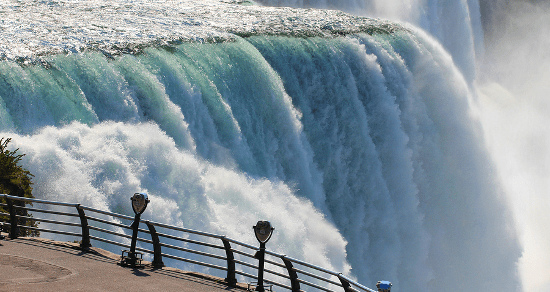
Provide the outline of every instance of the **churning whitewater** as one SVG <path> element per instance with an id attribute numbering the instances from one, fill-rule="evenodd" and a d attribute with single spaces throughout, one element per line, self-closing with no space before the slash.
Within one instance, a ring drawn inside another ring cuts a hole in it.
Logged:
<path id="1" fill-rule="evenodd" d="M 219 234 L 254 244 L 251 226 L 258 220 L 269 220 L 276 229 L 268 248 L 353 277 L 371 288 L 378 280 L 391 280 L 394 291 L 464 291 L 472 289 L 490 291 L 519 291 L 516 265 L 520 251 L 495 173 L 483 141 L 481 127 L 471 110 L 472 95 L 465 66 L 457 66 L 448 52 L 428 34 L 411 26 L 356 16 L 333 10 L 261 7 L 249 1 L 28 1 L 11 1 L 0 5 L 0 136 L 13 138 L 11 146 L 26 154 L 23 165 L 34 174 L 34 193 L 37 198 L 73 202 L 108 211 L 130 213 L 128 196 L 136 192 L 147 192 L 152 202 L 143 217 L 156 221 Z"/>

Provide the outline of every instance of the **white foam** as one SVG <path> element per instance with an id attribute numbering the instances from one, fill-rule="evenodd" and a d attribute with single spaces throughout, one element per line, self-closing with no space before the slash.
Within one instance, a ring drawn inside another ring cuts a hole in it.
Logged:
<path id="1" fill-rule="evenodd" d="M 241 1 L 193 0 L 162 1 L 128 0 L 109 0 L 101 1 L 91 0 L 21 1 L 10 0 L 0 3 L 0 30 L 0 59 L 34 58 L 47 54 L 64 52 L 69 53 L 92 49 L 101 50 L 107 53 L 116 53 L 140 50 L 141 46 L 151 44 L 166 44 L 170 42 L 231 40 L 235 33 L 244 35 L 257 34 L 324 35 L 331 35 L 332 31 L 360 31 L 378 27 L 382 23 L 388 27 L 397 25 L 354 16 L 337 11 L 330 11 L 309 9 L 274 8 L 244 5 Z"/>

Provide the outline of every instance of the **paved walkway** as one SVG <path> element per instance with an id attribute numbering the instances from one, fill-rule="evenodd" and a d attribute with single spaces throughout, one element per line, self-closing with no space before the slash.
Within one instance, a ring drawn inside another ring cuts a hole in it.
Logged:
<path id="1" fill-rule="evenodd" d="M 143 269 L 137 269 L 125 268 L 117 265 L 119 256 L 97 248 L 92 248 L 92 252 L 84 253 L 77 249 L 77 245 L 69 242 L 59 242 L 43 239 L 27 238 L 0 240 L 0 291 L 136 291 L 177 291 L 181 292 L 220 291 L 244 291 L 245 284 L 235 288 L 227 287 L 221 278 L 192 272 L 187 272 L 172 268 L 153 269 L 148 265 Z"/>

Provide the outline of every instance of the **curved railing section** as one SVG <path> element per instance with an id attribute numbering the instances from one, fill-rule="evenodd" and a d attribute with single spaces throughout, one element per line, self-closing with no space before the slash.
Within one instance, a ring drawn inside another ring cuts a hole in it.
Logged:
<path id="1" fill-rule="evenodd" d="M 9 233 L 10 238 L 18 238 L 20 229 L 24 229 L 76 237 L 81 239 L 80 246 L 83 251 L 90 249 L 92 240 L 129 249 L 131 236 L 122 231 L 132 229 L 131 225 L 120 223 L 124 221 L 132 222 L 135 217 L 128 216 L 75 204 L 19 197 L 0 194 L 0 198 L 4 198 L 5 202 L 0 204 L 8 209 L 9 213 L 0 212 L 1 230 Z M 141 243 L 135 250 L 152 255 L 152 267 L 159 268 L 164 266 L 163 259 L 171 259 L 218 270 L 225 272 L 227 285 L 234 286 L 237 282 L 238 275 L 246 282 L 256 281 L 258 277 L 253 273 L 258 270 L 256 255 L 259 248 L 224 236 L 183 228 L 146 220 L 141 220 L 139 225 L 147 228 L 139 228 L 139 234 L 147 238 L 138 237 L 137 241 Z M 376 292 L 356 282 L 340 273 L 328 270 L 309 263 L 270 251 L 266 251 L 265 284 L 280 287 L 294 292 L 315 290 L 326 291 L 361 291 Z M 65 226 L 73 231 L 26 226 L 22 224 L 26 220 L 47 223 L 48 226 Z M 34 204 L 55 205 L 57 210 L 35 208 Z M 209 258 L 208 262 L 181 256 L 181 254 L 192 254 L 196 257 Z M 17 215 L 16 210 L 25 210 L 32 213 L 33 217 Z M 13 201 L 23 201 L 33 204 L 34 207 L 20 206 Z M 106 234 L 122 238 L 122 242 L 105 238 Z M 56 220 L 34 217 L 39 214 L 48 214 L 44 217 L 55 216 Z M 143 248 L 148 245 L 153 249 Z M 173 235 L 180 232 L 181 236 Z"/>

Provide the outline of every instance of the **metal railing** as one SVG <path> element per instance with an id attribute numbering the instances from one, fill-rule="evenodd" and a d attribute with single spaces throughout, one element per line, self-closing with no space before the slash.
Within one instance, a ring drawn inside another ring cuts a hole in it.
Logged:
<path id="1" fill-rule="evenodd" d="M 257 277 L 250 272 L 258 270 L 257 261 L 255 254 L 259 248 L 224 236 L 183 228 L 146 220 L 140 220 L 148 229 L 138 228 L 140 234 L 147 234 L 149 238 L 138 237 L 138 241 L 152 246 L 152 250 L 141 247 L 135 247 L 138 251 L 152 255 L 152 267 L 159 268 L 164 266 L 163 259 L 166 258 L 223 271 L 226 276 L 225 280 L 229 286 L 236 286 L 238 274 L 245 281 L 256 281 Z M 0 212 L 0 221 L 3 225 L 0 230 L 9 229 L 9 236 L 13 239 L 19 237 L 19 229 L 24 229 L 76 237 L 81 239 L 80 248 L 84 251 L 90 249 L 92 240 L 127 248 L 131 247 L 128 243 L 120 242 L 105 238 L 104 234 L 115 236 L 128 240 L 131 236 L 119 231 L 111 230 L 107 228 L 122 230 L 131 228 L 130 224 L 121 224 L 121 220 L 134 221 L 133 217 L 96 209 L 76 204 L 18 197 L 0 194 L 0 198 L 4 198 L 6 202 L 0 204 L 8 209 L 9 213 Z M 264 272 L 271 274 L 264 279 L 265 284 L 280 287 L 294 292 L 315 290 L 328 291 L 361 291 L 376 292 L 360 284 L 339 273 L 296 259 L 270 251 L 265 252 L 270 257 L 265 260 L 267 267 Z M 25 220 L 47 223 L 53 225 L 60 225 L 79 230 L 78 232 L 34 227 L 22 225 Z M 54 205 L 69 209 L 69 211 L 48 210 L 32 207 L 19 206 L 13 201 L 23 201 L 34 204 Z M 25 210 L 35 215 L 39 213 L 66 219 L 61 221 L 43 218 L 17 215 L 15 210 Z M 181 253 L 209 258 L 210 263 L 181 256 Z M 174 232 L 181 232 L 185 236 L 180 236 L 158 232 L 157 228 Z M 172 253 L 166 253 L 166 250 L 179 251 L 180 255 Z"/>

